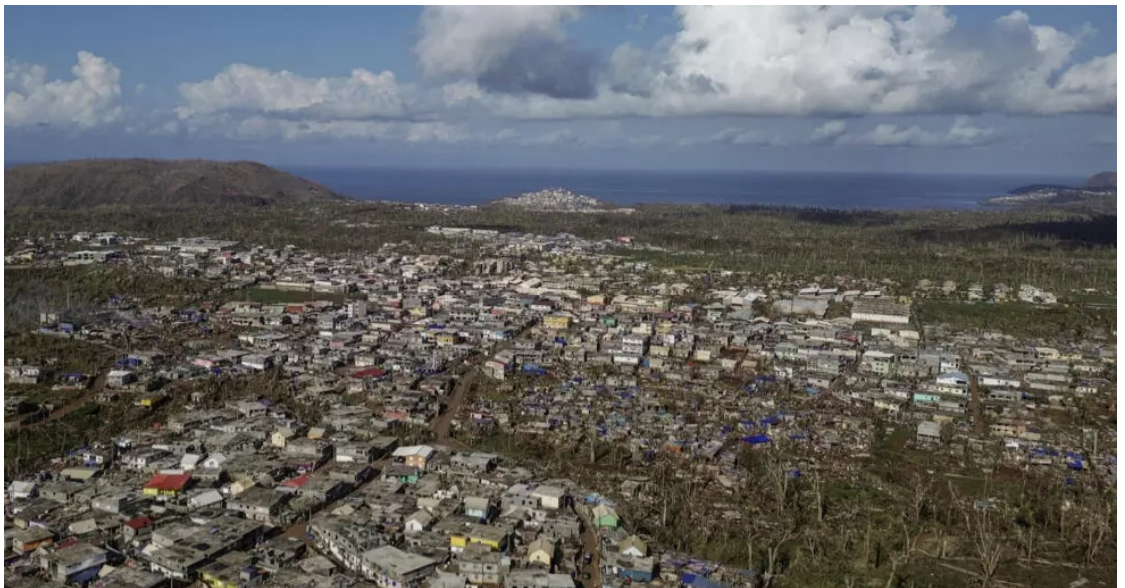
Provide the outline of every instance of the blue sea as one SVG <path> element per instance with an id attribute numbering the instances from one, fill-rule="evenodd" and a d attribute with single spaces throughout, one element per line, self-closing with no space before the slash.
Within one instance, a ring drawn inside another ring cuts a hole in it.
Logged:
<path id="1" fill-rule="evenodd" d="M 779 172 L 562 171 L 558 170 L 467 170 L 304 167 L 287 167 L 283 169 L 317 182 L 346 195 L 365 200 L 386 200 L 466 205 L 482 204 L 492 199 L 556 186 L 620 205 L 645 203 L 767 205 L 853 209 L 976 209 L 981 199 L 1001 195 L 1016 187 L 1037 183 L 1080 185 L 1086 178 L 1074 177 L 982 175 L 917 175 L 861 173 Z"/>

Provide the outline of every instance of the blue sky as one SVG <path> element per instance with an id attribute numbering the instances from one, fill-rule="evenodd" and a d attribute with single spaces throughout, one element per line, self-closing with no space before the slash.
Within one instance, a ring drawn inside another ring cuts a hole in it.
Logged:
<path id="1" fill-rule="evenodd" d="M 107 156 L 192 157 L 258 160 L 273 164 L 491 167 L 686 168 L 1084 174 L 1116 167 L 1116 7 L 957 7 L 949 9 L 696 7 L 443 7 L 8 7 L 5 11 L 5 157 L 9 162 Z"/>

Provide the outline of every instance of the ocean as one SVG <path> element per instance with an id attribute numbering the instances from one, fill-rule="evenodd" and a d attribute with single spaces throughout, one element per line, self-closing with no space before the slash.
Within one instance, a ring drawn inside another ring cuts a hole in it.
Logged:
<path id="1" fill-rule="evenodd" d="M 498 197 L 557 187 L 622 205 L 642 203 L 756 205 L 779 205 L 844 209 L 977 209 L 982 198 L 1001 195 L 1016 187 L 1036 183 L 1079 185 L 1086 179 L 1081 177 L 980 175 L 789 172 L 726 172 L 505 170 L 297 167 L 283 167 L 285 170 L 324 185 L 343 194 L 364 200 L 387 200 L 476 206 Z"/>

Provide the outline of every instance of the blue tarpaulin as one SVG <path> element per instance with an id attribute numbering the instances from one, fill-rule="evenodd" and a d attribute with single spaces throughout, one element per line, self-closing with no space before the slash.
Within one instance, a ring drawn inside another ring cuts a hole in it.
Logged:
<path id="1" fill-rule="evenodd" d="M 78 572 L 69 578 L 69 581 L 78 584 L 85 584 L 96 578 L 100 572 L 101 568 L 99 565 L 95 567 L 89 568 Z"/>
<path id="2" fill-rule="evenodd" d="M 743 442 L 752 445 L 770 443 L 771 439 L 766 435 L 755 435 L 751 436 L 747 436 L 742 439 Z"/>
<path id="3" fill-rule="evenodd" d="M 693 573 L 684 573 L 681 577 L 681 582 L 685 585 L 694 588 L 723 588 L 722 585 L 704 576 Z"/>

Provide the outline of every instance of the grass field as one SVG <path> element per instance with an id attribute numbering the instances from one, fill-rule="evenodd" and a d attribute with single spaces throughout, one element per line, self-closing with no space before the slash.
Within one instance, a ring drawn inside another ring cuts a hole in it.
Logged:
<path id="1" fill-rule="evenodd" d="M 1051 338 L 1059 336 L 1081 336 L 1085 333 L 1111 328 L 1116 320 L 1116 309 L 1067 306 L 1040 307 L 1024 303 L 973 304 L 939 301 L 921 301 L 916 305 L 915 310 L 920 322 L 927 327 L 943 323 L 955 329 L 968 330 L 972 329 L 1001 331 L 1011 335 L 1038 338 Z"/>
<path id="2" fill-rule="evenodd" d="M 326 300 L 339 303 L 345 299 L 345 295 L 307 291 L 278 290 L 261 288 L 255 288 L 246 291 L 246 299 L 251 301 L 265 304 L 276 303 L 298 303 L 322 300 Z"/>

